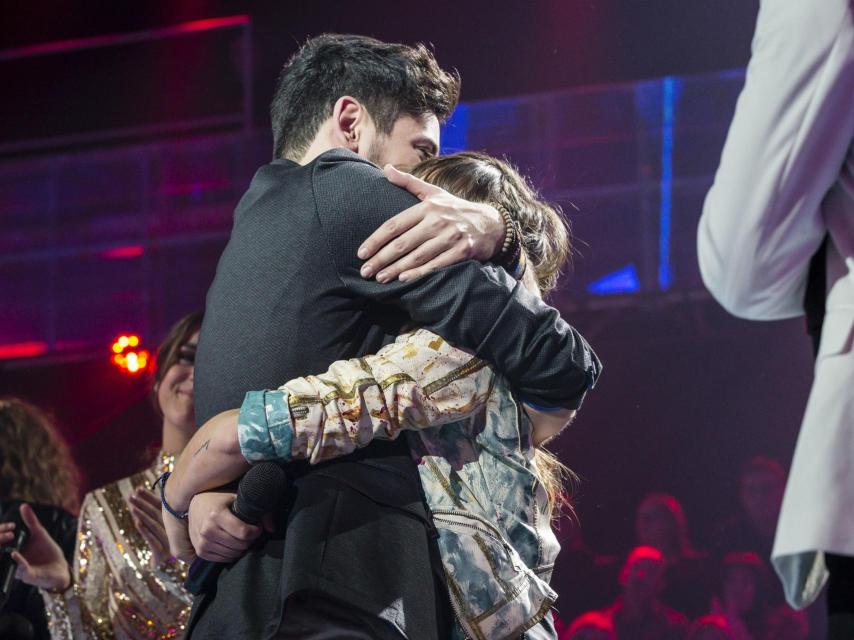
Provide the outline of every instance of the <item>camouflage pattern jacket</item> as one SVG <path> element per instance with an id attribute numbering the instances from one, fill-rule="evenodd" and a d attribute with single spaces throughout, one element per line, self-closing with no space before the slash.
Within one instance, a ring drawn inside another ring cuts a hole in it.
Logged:
<path id="1" fill-rule="evenodd" d="M 450 598 L 458 623 L 455 638 L 519 638 L 546 615 L 557 596 L 548 584 L 559 547 L 546 514 L 546 494 L 534 470 L 531 425 L 506 383 L 481 360 L 426 330 L 418 330 L 402 335 L 374 356 L 336 362 L 324 374 L 291 380 L 276 391 L 249 392 L 241 409 L 238 431 L 242 453 L 250 463 L 272 459 L 323 462 L 352 452 L 376 438 L 395 439 L 404 431 L 419 467 L 420 476 L 439 537 L 438 541 Z"/>

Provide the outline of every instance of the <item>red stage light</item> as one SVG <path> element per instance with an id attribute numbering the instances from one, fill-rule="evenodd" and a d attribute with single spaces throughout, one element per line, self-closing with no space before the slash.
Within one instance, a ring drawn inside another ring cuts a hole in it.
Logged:
<path id="1" fill-rule="evenodd" d="M 144 254 L 145 248 L 140 245 L 130 245 L 111 248 L 104 251 L 100 254 L 102 257 L 110 259 L 124 259 L 140 257 Z"/>
<path id="2" fill-rule="evenodd" d="M 44 342 L 30 341 L 32 342 L 26 342 L 7 344 L 0 344 L 0 360 L 6 359 L 27 358 L 37 357 L 48 353 L 48 345 Z"/>
<path id="3" fill-rule="evenodd" d="M 112 358 L 113 363 L 122 371 L 129 374 L 137 374 L 142 373 L 147 369 L 150 358 L 150 354 L 148 350 L 141 350 L 137 349 L 141 342 L 139 337 L 135 335 L 123 335 L 118 337 L 112 346 L 113 357 Z"/>

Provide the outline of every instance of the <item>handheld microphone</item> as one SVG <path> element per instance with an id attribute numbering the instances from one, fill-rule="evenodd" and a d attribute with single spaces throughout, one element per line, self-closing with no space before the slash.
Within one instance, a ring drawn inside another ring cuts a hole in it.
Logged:
<path id="1" fill-rule="evenodd" d="M 258 525 L 266 514 L 273 511 L 279 501 L 284 495 L 288 481 L 285 473 L 281 466 L 274 462 L 262 462 L 253 466 L 240 480 L 235 500 L 230 509 L 233 515 L 248 524 Z M 191 594 L 198 595 L 206 591 L 214 584 L 225 564 L 197 558 L 190 567 L 184 587 Z"/>
<path id="2" fill-rule="evenodd" d="M 2 519 L 5 522 L 15 522 L 16 524 L 14 539 L 7 545 L 2 548 L 0 558 L 0 611 L 4 608 L 10 594 L 14 586 L 17 564 L 11 557 L 11 551 L 21 551 L 28 541 L 30 533 L 28 529 L 21 520 L 17 506 L 11 508 L 7 511 L 11 513 L 11 517 Z"/>

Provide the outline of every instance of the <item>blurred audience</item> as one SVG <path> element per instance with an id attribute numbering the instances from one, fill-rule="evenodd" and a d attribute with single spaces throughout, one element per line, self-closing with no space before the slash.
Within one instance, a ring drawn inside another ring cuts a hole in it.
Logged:
<path id="1" fill-rule="evenodd" d="M 560 640 L 618 640 L 615 628 L 610 616 L 605 613 L 595 611 L 591 611 L 582 615 L 572 622 L 568 629 L 560 635 Z"/>
<path id="2" fill-rule="evenodd" d="M 736 640 L 757 640 L 762 637 L 763 624 L 768 611 L 768 594 L 771 578 L 765 565 L 755 552 L 730 553 L 724 558 L 719 593 L 712 602 L 712 612 L 722 615 L 727 621 Z"/>
<path id="3" fill-rule="evenodd" d="M 666 568 L 664 556 L 657 548 L 646 546 L 640 546 L 632 550 L 621 570 L 619 580 L 622 592 L 615 602 L 601 612 L 612 621 L 618 640 L 680 640 L 687 626 L 687 619 L 681 614 L 665 606 L 660 600 L 665 584 L 665 574 Z"/>
<path id="4" fill-rule="evenodd" d="M 603 608 L 611 602 L 618 593 L 616 576 L 618 567 L 614 567 L 615 562 L 609 562 L 612 558 L 600 558 L 584 542 L 581 527 L 574 513 L 567 511 L 557 520 L 554 530 L 561 547 L 556 561 L 551 584 L 560 596 L 557 606 L 561 620 L 572 621 L 582 613 Z"/>
<path id="5" fill-rule="evenodd" d="M 754 551 L 770 567 L 770 559 L 777 522 L 780 511 L 786 480 L 785 470 L 779 462 L 765 456 L 757 456 L 750 459 L 743 467 L 740 475 L 739 492 L 739 511 L 717 527 L 713 539 L 713 545 L 716 552 L 722 556 L 730 552 Z"/>
<path id="6" fill-rule="evenodd" d="M 20 524 L 19 506 L 25 502 L 44 525 L 44 530 L 66 562 L 73 556 L 77 514 L 79 507 L 80 476 L 67 447 L 48 414 L 21 399 L 9 398 L 0 401 L 0 522 L 0 542 L 4 547 L 12 541 L 13 523 Z M 0 606 L 0 638 L 7 640 L 39 639 L 48 640 L 50 636 L 44 605 L 36 587 L 19 582 L 12 587 L 4 606 Z M 0 558 L 3 568 L 12 561 L 12 557 L 4 552 Z"/>
<path id="7" fill-rule="evenodd" d="M 686 633 L 685 640 L 736 640 L 736 636 L 733 633 L 727 620 L 724 616 L 717 614 L 710 614 L 699 618 L 693 622 Z"/>
<path id="8" fill-rule="evenodd" d="M 559 536 L 564 547 L 558 559 L 553 582 L 560 596 L 558 604 L 563 619 L 571 622 L 563 626 L 560 638 L 614 638 L 624 640 L 685 638 L 689 640 L 816 640 L 823 638 L 822 625 L 811 624 L 807 613 L 794 611 L 784 603 L 768 561 L 785 480 L 783 466 L 769 458 L 758 455 L 745 463 L 740 479 L 738 512 L 714 530 L 715 555 L 695 549 L 684 508 L 672 494 L 648 493 L 638 505 L 635 516 L 635 546 L 618 575 L 605 558 L 583 544 L 577 520 L 562 525 Z M 609 606 L 605 598 L 614 599 L 614 589 L 621 590 Z"/>
<path id="9" fill-rule="evenodd" d="M 773 608 L 766 617 L 764 628 L 764 634 L 760 640 L 807 640 L 810 635 L 810 627 L 806 613 L 802 611 L 796 611 L 784 603 Z"/>
<path id="10" fill-rule="evenodd" d="M 681 504 L 674 496 L 662 493 L 651 493 L 644 497 L 638 507 L 635 520 L 636 543 L 641 546 L 651 546 L 662 552 L 666 563 L 665 586 L 661 602 L 690 618 L 706 613 L 714 587 L 714 565 L 708 554 L 698 552 L 691 543 L 687 520 Z"/>

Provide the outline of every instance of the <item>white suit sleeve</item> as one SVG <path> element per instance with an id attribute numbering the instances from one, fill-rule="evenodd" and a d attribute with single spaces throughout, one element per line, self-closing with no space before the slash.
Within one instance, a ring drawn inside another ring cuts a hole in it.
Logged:
<path id="1" fill-rule="evenodd" d="M 826 233 L 819 204 L 837 179 L 854 132 L 854 13 L 851 0 L 762 0 L 752 55 L 713 185 L 706 198 L 698 232 L 698 254 L 703 281 L 714 296 L 729 312 L 744 318 L 774 320 L 801 315 L 809 262 Z"/>

